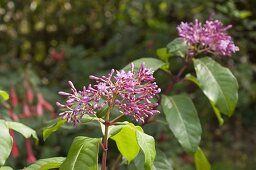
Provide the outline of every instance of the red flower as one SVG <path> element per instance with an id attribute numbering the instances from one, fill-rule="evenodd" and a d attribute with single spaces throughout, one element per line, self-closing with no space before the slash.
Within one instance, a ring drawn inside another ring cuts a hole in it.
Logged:
<path id="1" fill-rule="evenodd" d="M 36 161 L 36 157 L 34 155 L 32 151 L 32 148 L 30 139 L 26 139 L 25 142 L 27 154 L 27 163 L 30 164 L 34 163 Z"/>
<path id="2" fill-rule="evenodd" d="M 38 93 L 37 96 L 38 104 L 37 102 L 36 111 L 37 115 L 40 116 L 43 114 L 43 109 L 45 109 L 52 113 L 54 112 L 54 108 L 50 103 L 46 101 L 41 93 Z"/>
<path id="3" fill-rule="evenodd" d="M 17 106 L 18 102 L 18 97 L 17 97 L 15 88 L 12 86 L 10 90 L 10 101 L 12 106 L 15 107 Z"/>
<path id="4" fill-rule="evenodd" d="M 19 155 L 19 150 L 16 142 L 15 137 L 13 130 L 10 129 L 9 131 L 11 136 L 12 136 L 13 140 L 13 144 L 11 153 L 13 157 L 13 158 L 17 158 Z"/>
<path id="5" fill-rule="evenodd" d="M 64 58 L 64 52 L 62 49 L 60 52 L 55 49 L 52 49 L 50 52 L 50 56 L 53 60 L 58 61 L 62 61 Z"/>
<path id="6" fill-rule="evenodd" d="M 31 104 L 33 100 L 33 92 L 30 86 L 27 86 L 26 89 L 26 99 L 29 104 Z"/>
<path id="7" fill-rule="evenodd" d="M 23 106 L 23 113 L 24 117 L 31 117 L 32 115 L 31 111 L 30 110 L 29 105 L 25 103 Z"/>

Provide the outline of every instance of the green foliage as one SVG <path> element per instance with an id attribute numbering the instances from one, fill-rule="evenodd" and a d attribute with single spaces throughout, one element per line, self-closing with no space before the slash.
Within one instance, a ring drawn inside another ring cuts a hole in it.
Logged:
<path id="1" fill-rule="evenodd" d="M 209 57 L 205 57 L 205 58 L 198 59 L 194 59 L 194 64 L 197 76 L 197 78 L 200 84 L 200 87 L 204 93 L 208 98 L 220 111 L 222 113 L 226 115 L 231 116 L 233 113 L 237 103 L 238 97 L 238 84 L 236 79 L 233 75 L 229 69 L 222 66 Z"/>
<path id="2" fill-rule="evenodd" d="M 183 57 L 184 57 L 188 49 L 188 47 L 185 41 L 181 38 L 177 38 L 175 39 L 168 44 L 167 47 L 168 52 L 173 54 L 176 55 Z"/>
<path id="3" fill-rule="evenodd" d="M 98 159 L 99 145 L 101 141 L 101 139 L 97 138 L 91 138 L 80 136 L 79 136 L 75 138 L 69 150 L 67 157 L 63 163 L 64 164 L 61 164 L 60 170 L 73 170 L 80 169 L 97 170 L 98 168 Z"/>
<path id="4" fill-rule="evenodd" d="M 136 133 L 136 135 L 137 141 L 144 154 L 145 159 L 144 168 L 146 170 L 151 170 L 152 168 L 153 162 L 155 158 L 156 154 L 155 145 L 155 141 L 153 137 L 148 135 L 141 131 L 137 130 Z"/>
<path id="5" fill-rule="evenodd" d="M 156 155 L 156 157 L 153 164 L 152 170 L 173 170 L 172 165 L 171 166 L 170 160 L 168 160 L 165 154 L 164 153 L 164 152 L 157 150 Z"/>
<path id="6" fill-rule="evenodd" d="M 166 62 L 170 61 L 169 60 L 169 57 L 173 55 L 172 54 L 168 52 L 167 48 L 161 48 L 156 50 L 158 51 L 156 53 L 159 58 Z"/>
<path id="7" fill-rule="evenodd" d="M 36 141 L 37 144 L 39 140 L 37 136 L 36 131 L 25 125 L 21 123 L 17 122 L 6 121 L 6 123 L 7 127 L 16 131 L 23 135 L 26 139 L 27 138 L 33 137 Z"/>
<path id="8" fill-rule="evenodd" d="M 152 58 L 141 58 L 132 62 L 134 65 L 134 70 L 137 71 L 140 67 L 143 62 L 145 66 L 147 68 L 151 68 L 152 71 L 155 71 L 162 67 L 165 63 L 162 61 L 158 59 Z M 126 71 L 130 69 L 130 64 L 129 64 L 122 69 Z"/>
<path id="9" fill-rule="evenodd" d="M 57 168 L 60 168 L 61 165 L 66 158 L 62 157 L 52 157 L 54 158 L 49 158 L 37 160 L 36 162 L 25 168 L 22 170 L 45 170 Z"/>
<path id="10" fill-rule="evenodd" d="M 198 149 L 194 155 L 195 162 L 196 168 L 196 170 L 211 170 L 211 166 L 209 162 L 205 156 L 203 152 L 199 147 Z"/>
<path id="11" fill-rule="evenodd" d="M 170 96 L 168 96 L 162 95 L 162 98 L 161 105 L 170 129 L 171 129 L 177 139 L 184 149 L 189 152 L 196 152 L 197 149 L 201 139 L 201 135 L 202 131 L 200 122 L 194 105 L 191 99 L 187 95 L 183 94 L 182 95 Z"/>
<path id="12" fill-rule="evenodd" d="M 0 90 L 0 96 L 1 96 L 3 100 L 8 100 L 9 98 L 9 94 L 6 92 L 2 90 Z"/>
<path id="13" fill-rule="evenodd" d="M 122 128 L 118 133 L 111 137 L 116 143 L 118 149 L 123 156 L 127 159 L 128 163 L 128 164 L 136 157 L 140 150 L 140 146 L 137 141 L 136 134 L 136 127 L 132 124 L 130 123 L 126 125 L 122 127 Z"/>
<path id="14" fill-rule="evenodd" d="M 9 156 L 11 152 L 13 142 L 12 138 L 9 133 L 9 130 L 5 121 L 1 120 L 0 121 L 0 127 L 1 131 L 0 136 L 0 148 L 1 152 L 0 157 L 0 167 L 4 165 L 6 160 Z"/>
<path id="15" fill-rule="evenodd" d="M 65 119 L 59 119 L 56 121 L 57 122 L 53 124 L 48 127 L 44 128 L 43 131 L 43 140 L 45 141 L 50 135 L 58 130 L 66 121 Z"/>

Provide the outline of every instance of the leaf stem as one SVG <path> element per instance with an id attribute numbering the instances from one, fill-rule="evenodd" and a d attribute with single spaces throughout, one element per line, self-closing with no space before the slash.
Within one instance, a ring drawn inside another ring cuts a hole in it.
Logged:
<path id="1" fill-rule="evenodd" d="M 121 114 L 112 120 L 111 119 L 110 124 L 114 124 L 117 120 L 123 116 L 124 116 L 124 113 Z"/>

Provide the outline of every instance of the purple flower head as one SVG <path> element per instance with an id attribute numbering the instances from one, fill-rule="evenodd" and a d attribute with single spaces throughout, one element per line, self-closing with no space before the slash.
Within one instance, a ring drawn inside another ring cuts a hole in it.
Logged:
<path id="1" fill-rule="evenodd" d="M 203 24 L 201 23 L 197 20 L 196 19 L 194 23 L 192 23 L 182 22 L 177 28 L 179 36 L 183 38 L 187 43 L 189 46 L 189 53 L 193 54 L 197 52 L 207 52 L 212 53 L 216 55 L 223 56 L 230 56 L 237 51 L 239 51 L 239 49 L 234 43 L 232 40 L 231 36 L 227 35 L 227 30 L 231 28 L 232 27 L 231 25 L 225 26 L 218 20 L 208 20 Z"/>
<path id="2" fill-rule="evenodd" d="M 121 71 L 113 70 L 106 76 L 97 77 L 92 75 L 89 78 L 96 81 L 95 85 L 90 85 L 86 88 L 85 86 L 82 91 L 77 91 L 72 82 L 68 81 L 71 88 L 71 93 L 63 92 L 59 92 L 59 94 L 67 97 L 66 104 L 61 104 L 57 102 L 57 105 L 65 110 L 60 115 L 69 122 L 73 122 L 74 126 L 81 119 L 84 114 L 91 114 L 95 115 L 98 111 L 106 107 L 115 107 L 119 109 L 120 113 L 133 117 L 136 121 L 143 122 L 146 117 L 153 115 L 160 112 L 156 108 L 158 104 L 153 102 L 152 99 L 161 91 L 156 84 L 153 76 L 153 72 L 149 69 L 145 68 L 144 64 L 142 64 L 137 72 L 134 71 L 134 66 L 135 65 L 131 64 L 131 70 L 126 72 L 122 69 Z"/>

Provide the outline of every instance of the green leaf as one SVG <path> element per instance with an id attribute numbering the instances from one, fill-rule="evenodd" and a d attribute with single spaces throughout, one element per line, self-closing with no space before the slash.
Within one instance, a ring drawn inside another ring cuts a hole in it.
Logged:
<path id="1" fill-rule="evenodd" d="M 171 163 L 167 158 L 165 154 L 162 151 L 158 150 L 157 151 L 156 157 L 154 161 L 152 170 L 173 170 Z"/>
<path id="2" fill-rule="evenodd" d="M 58 119 L 57 122 L 56 122 L 48 127 L 44 128 L 43 131 L 43 140 L 45 141 L 49 136 L 60 128 L 66 121 L 65 119 Z"/>
<path id="3" fill-rule="evenodd" d="M 113 125 L 109 127 L 108 136 L 109 138 L 116 135 L 116 134 L 120 132 L 125 125 Z"/>
<path id="4" fill-rule="evenodd" d="M 144 63 L 145 67 L 149 69 L 150 68 L 153 72 L 157 70 L 162 67 L 165 63 L 162 61 L 158 59 L 154 58 L 141 58 L 132 62 L 134 65 L 134 70 L 137 71 L 138 71 L 142 63 Z M 129 64 L 122 69 L 125 71 L 131 70 L 130 69 L 130 64 Z"/>
<path id="5" fill-rule="evenodd" d="M 60 170 L 77 170 L 81 169 L 92 170 L 97 170 L 98 168 L 98 159 L 99 145 L 101 141 L 101 139 L 99 138 L 91 138 L 80 136 L 79 136 L 74 139 L 74 140 L 68 153 L 68 155 L 65 161 L 61 165 Z"/>
<path id="6" fill-rule="evenodd" d="M 220 126 L 222 126 L 224 123 L 224 121 L 222 117 L 218 108 L 216 107 L 215 106 L 213 102 L 211 100 L 210 103 L 213 109 L 218 120 Z M 197 79 L 197 78 L 190 74 L 187 74 L 185 77 L 185 79 L 189 80 L 193 82 L 199 87 L 200 87 L 200 83 Z"/>
<path id="7" fill-rule="evenodd" d="M 37 144 L 39 140 L 37 136 L 36 131 L 25 125 L 21 123 L 17 122 L 6 121 L 7 127 L 16 131 L 20 133 L 26 138 L 30 138 L 32 136 L 36 141 Z"/>
<path id="8" fill-rule="evenodd" d="M 145 160 L 144 165 L 144 169 L 146 170 L 150 170 L 152 169 L 152 165 L 156 155 L 155 144 L 154 138 L 153 137 L 148 135 L 143 132 L 142 133 L 139 129 L 138 131 L 137 129 L 136 134 L 137 141 L 144 154 Z"/>
<path id="9" fill-rule="evenodd" d="M 86 114 L 82 117 L 81 122 L 82 123 L 87 123 L 93 120 L 95 120 L 96 117 L 91 117 L 90 115 Z"/>
<path id="10" fill-rule="evenodd" d="M 211 170 L 211 166 L 209 162 L 205 156 L 203 152 L 199 147 L 197 151 L 194 155 L 195 163 L 196 167 L 196 170 Z"/>
<path id="11" fill-rule="evenodd" d="M 0 170 L 13 170 L 13 168 L 8 166 L 2 166 L 4 167 L 0 167 Z"/>
<path id="12" fill-rule="evenodd" d="M 189 73 L 190 74 L 186 74 L 185 79 L 191 81 L 197 85 L 199 87 L 200 87 L 200 83 L 195 76 L 194 76 Z"/>
<path id="13" fill-rule="evenodd" d="M 118 125 L 113 125 L 109 126 L 108 131 L 108 138 L 109 138 L 115 135 L 120 132 L 123 127 L 129 123 L 130 122 L 125 121 L 123 122 L 115 122 L 117 123 L 114 123 Z M 101 128 L 103 136 L 105 133 L 105 125 L 102 123 L 100 123 Z"/>
<path id="14" fill-rule="evenodd" d="M 187 51 L 188 47 L 185 41 L 181 38 L 177 38 L 175 39 L 168 44 L 167 47 L 169 53 L 172 53 L 179 56 L 184 57 Z"/>
<path id="15" fill-rule="evenodd" d="M 5 101 L 9 99 L 9 95 L 6 91 L 0 90 L 0 96 L 4 99 L 2 100 L 6 100 Z"/>
<path id="16" fill-rule="evenodd" d="M 217 109 L 218 108 L 220 112 L 226 115 L 231 116 L 233 113 L 237 103 L 238 97 L 238 84 L 236 79 L 229 69 L 222 66 L 209 57 L 204 57 L 206 58 L 194 59 L 194 65 L 196 72 L 197 78 L 200 83 L 200 87 L 205 95 L 207 96 L 209 100 L 213 102 Z"/>
<path id="17" fill-rule="evenodd" d="M 170 96 L 168 96 L 162 95 L 161 105 L 163 109 L 163 111 L 165 115 L 170 128 L 181 145 L 187 152 L 196 152 L 197 149 L 201 139 L 201 135 L 202 131 L 200 122 L 198 117 L 197 112 L 192 100 L 187 95 L 183 94 L 182 95 Z"/>
<path id="18" fill-rule="evenodd" d="M 41 159 L 36 161 L 36 162 L 25 168 L 22 170 L 46 170 L 55 168 L 59 168 L 63 162 L 66 158 L 64 157 L 51 157 L 53 158 Z"/>
<path id="19" fill-rule="evenodd" d="M 13 141 L 11 135 L 9 134 L 9 130 L 7 126 L 5 121 L 4 120 L 0 120 L 0 130 L 1 128 L 0 137 L 0 166 L 4 165 L 6 160 L 9 156 L 11 152 L 12 146 Z"/>
<path id="20" fill-rule="evenodd" d="M 136 138 L 136 130 L 137 130 L 135 126 L 131 123 L 130 123 L 126 125 L 116 134 L 110 138 L 112 139 L 116 142 L 118 149 L 122 155 L 124 157 L 128 160 L 128 164 L 136 157 L 139 152 L 140 149 Z"/>
<path id="21" fill-rule="evenodd" d="M 157 52 L 157 56 L 161 59 L 166 62 L 168 62 L 170 56 L 172 56 L 172 53 L 169 53 L 167 49 L 168 48 L 159 48 L 161 49 L 157 49 L 156 54 Z"/>

